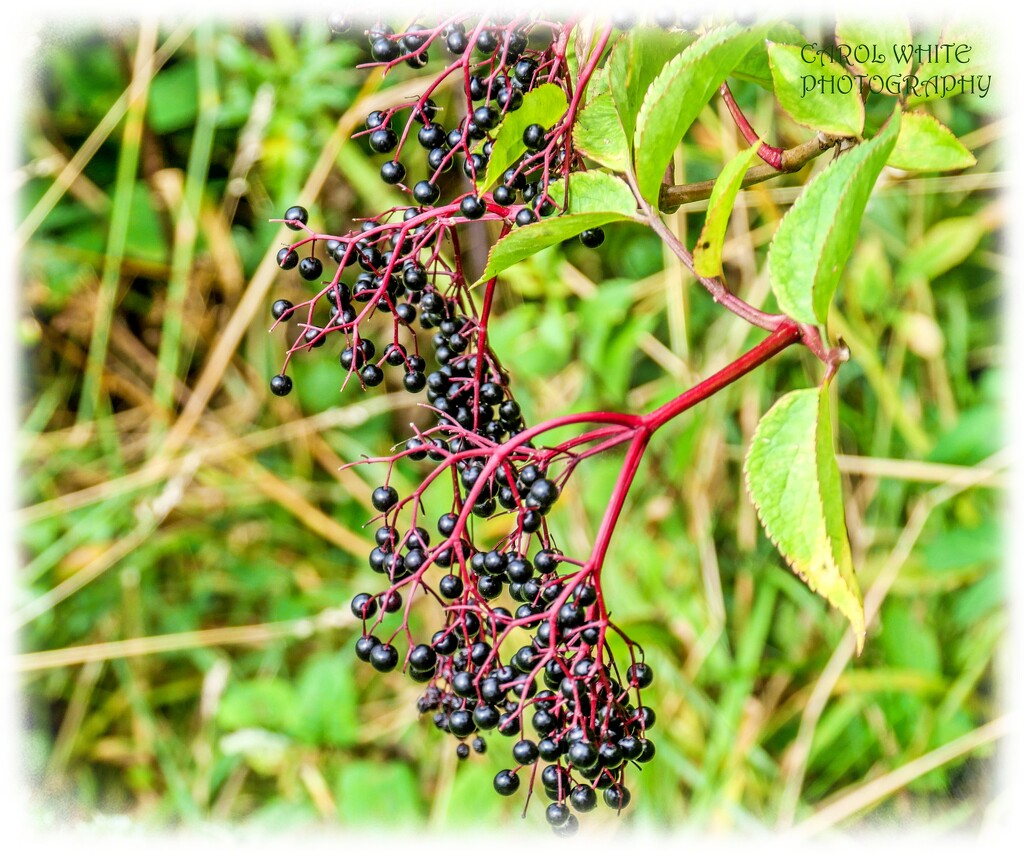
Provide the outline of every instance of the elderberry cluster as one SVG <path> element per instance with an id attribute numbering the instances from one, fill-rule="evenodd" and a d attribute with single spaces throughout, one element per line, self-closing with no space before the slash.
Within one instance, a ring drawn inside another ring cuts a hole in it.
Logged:
<path id="1" fill-rule="evenodd" d="M 356 655 L 382 673 L 396 669 L 401 662 L 412 680 L 429 684 L 419 702 L 420 713 L 433 713 L 434 726 L 458 738 L 457 753 L 463 759 L 470 755 L 469 739 L 478 753 L 487 749 L 482 734 L 492 730 L 514 741 L 511 766 L 496 773 L 493 786 L 500 795 L 514 795 L 525 773 L 532 789 L 539 760 L 545 763 L 539 780 L 550 801 L 545 816 L 558 833 L 571 833 L 579 823 L 575 814 L 594 809 L 601 791 L 606 804 L 619 812 L 632 798 L 624 780 L 627 765 L 649 762 L 656 751 L 647 731 L 655 724 L 655 712 L 640 702 L 640 693 L 654 681 L 652 667 L 638 660 L 619 673 L 605 635 L 612 628 L 587 571 L 566 560 L 544 530 L 543 519 L 558 498 L 559 488 L 533 462 L 518 466 L 507 462 L 505 483 L 515 500 L 513 531 L 490 548 L 460 525 L 457 502 L 435 522 L 439 543 L 423 528 L 415 525 L 403 533 L 395 525 L 404 506 L 393 486 L 376 487 L 371 500 L 383 515 L 369 559 L 370 567 L 390 582 L 382 593 L 355 595 L 350 607 L 365 628 L 356 643 Z M 421 591 L 444 605 L 445 621 L 426 642 L 410 642 L 403 655 L 394 642 L 405 626 L 384 635 L 386 615 L 402 609 L 401 590 Z M 462 455 L 460 477 L 464 501 L 486 472 L 471 453 Z M 527 518 L 539 518 L 538 533 L 523 529 Z"/>
<path id="2" fill-rule="evenodd" d="M 363 388 L 391 383 L 424 398 L 433 419 L 387 458 L 389 476 L 371 494 L 377 525 L 367 563 L 382 578 L 380 590 L 355 595 L 351 610 L 364 625 L 355 654 L 381 673 L 398 669 L 426 686 L 418 707 L 456 740 L 459 758 L 486 751 L 485 733 L 492 730 L 514 740 L 511 765 L 494 778 L 496 792 L 511 796 L 525 775 L 533 791 L 537 774 L 550 801 L 545 817 L 558 833 L 573 832 L 577 814 L 595 808 L 600 790 L 607 805 L 619 812 L 631 801 L 624 773 L 655 755 L 649 735 L 655 714 L 640 698 L 653 679 L 640 649 L 611 623 L 601 593 L 598 567 L 562 554 L 546 522 L 579 461 L 566 448 L 537 446 L 510 387 L 510 380 L 486 338 L 494 283 L 471 289 L 461 262 L 459 230 L 472 221 L 494 222 L 505 231 L 559 211 L 561 200 L 548 196 L 549 186 L 582 166 L 571 144 L 572 116 L 547 128 L 530 124 L 522 135 L 525 154 L 503 172 L 493 189 L 481 184 L 502 122 L 541 83 L 560 85 L 568 94 L 587 81 L 571 80 L 561 25 L 539 25 L 533 21 L 450 20 L 440 27 L 414 26 L 401 34 L 379 24 L 366 31 L 375 64 L 426 67 L 431 52 L 446 54 L 447 62 L 420 98 L 369 114 L 360 135 L 384 160 L 380 179 L 411 198 L 340 236 L 310 230 L 307 209 L 294 205 L 282 222 L 307 236 L 279 250 L 277 263 L 318 285 L 318 292 L 303 303 L 278 298 L 270 308 L 276 324 L 289 324 L 295 335 L 282 371 L 271 379 L 271 392 L 282 397 L 293 389 L 287 361 L 333 341 L 346 384 L 354 378 Z M 413 639 L 407 623 L 412 600 L 426 596 L 440 604 L 445 618 L 428 639 Z M 433 90 L 450 75 L 458 75 L 466 112 L 443 123 Z M 420 467 L 416 491 L 402 498 L 390 482 L 390 471 L 402 459 Z M 413 133 L 426 153 L 423 178 L 406 181 L 414 160 L 406 144 Z M 608 642 L 611 632 L 622 637 L 630 662 L 620 671 Z M 458 161 L 474 188 L 458 193 L 454 177 L 445 175 Z M 580 236 L 585 246 L 598 246 L 604 233 L 595 228 Z"/>

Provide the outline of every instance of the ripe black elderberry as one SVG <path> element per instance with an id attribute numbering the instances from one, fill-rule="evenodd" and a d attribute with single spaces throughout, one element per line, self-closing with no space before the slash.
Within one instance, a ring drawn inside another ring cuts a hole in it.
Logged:
<path id="1" fill-rule="evenodd" d="M 389 672 L 397 667 L 398 659 L 398 654 L 396 649 L 392 645 L 385 643 L 380 643 L 372 648 L 369 654 L 369 662 L 373 668 L 381 672 Z"/>
<path id="2" fill-rule="evenodd" d="M 285 247 L 280 250 L 277 255 L 277 262 L 281 269 L 288 270 L 297 266 L 299 262 L 299 256 L 296 251 Z"/>
<path id="3" fill-rule="evenodd" d="M 460 204 L 460 212 L 468 219 L 475 220 L 481 218 L 486 211 L 486 207 L 479 197 L 469 195 L 463 198 Z"/>
<path id="4" fill-rule="evenodd" d="M 518 211 L 515 217 L 516 224 L 520 226 L 526 226 L 537 221 L 536 214 L 531 209 L 524 207 Z"/>
<path id="5" fill-rule="evenodd" d="M 401 49 L 398 44 L 383 36 L 374 40 L 371 46 L 371 54 L 374 60 L 378 62 L 391 62 L 398 58 L 401 54 Z"/>
<path id="6" fill-rule="evenodd" d="M 431 204 L 439 198 L 440 194 L 440 190 L 436 185 L 429 181 L 425 180 L 421 180 L 413 187 L 413 195 L 418 203 L 426 205 Z"/>
<path id="7" fill-rule="evenodd" d="M 273 376 L 270 382 L 271 392 L 277 396 L 286 396 L 291 392 L 293 385 L 291 378 L 283 374 Z"/>
<path id="8" fill-rule="evenodd" d="M 498 772 L 494 779 L 494 787 L 497 793 L 504 796 L 511 796 L 519 789 L 519 777 L 512 771 L 507 769 Z"/>
<path id="9" fill-rule="evenodd" d="M 595 248 L 599 246 L 604 242 L 605 236 L 604 231 L 598 227 L 585 230 L 578 235 L 581 243 L 589 248 Z"/>
<path id="10" fill-rule="evenodd" d="M 308 212 L 304 207 L 296 205 L 291 207 L 286 211 L 284 216 L 285 224 L 291 229 L 297 231 L 301 230 L 308 222 Z"/>
<path id="11" fill-rule="evenodd" d="M 291 312 L 294 306 L 291 302 L 285 299 L 278 299 L 273 304 L 271 310 L 272 316 L 276 319 L 280 319 Z"/>
<path id="12" fill-rule="evenodd" d="M 371 498 L 371 502 L 376 509 L 382 512 L 390 510 L 398 501 L 398 493 L 392 486 L 379 486 L 373 492 Z"/>
<path id="13" fill-rule="evenodd" d="M 371 149 L 378 153 L 387 153 L 394 149 L 398 142 L 398 138 L 394 131 L 389 128 L 382 127 L 375 130 L 370 134 L 369 143 Z"/>
<path id="14" fill-rule="evenodd" d="M 494 201 L 498 204 L 507 206 L 515 203 L 517 191 L 503 184 L 496 187 L 492 193 Z"/>
<path id="15" fill-rule="evenodd" d="M 299 273 L 302 278 L 308 281 L 313 281 L 321 277 L 323 270 L 321 260 L 311 256 L 302 259 L 299 264 Z"/>
<path id="16" fill-rule="evenodd" d="M 543 147 L 546 134 L 546 130 L 540 124 L 531 124 L 524 130 L 523 137 L 523 141 L 527 148 L 532 151 L 538 151 Z"/>
<path id="17" fill-rule="evenodd" d="M 398 160 L 385 162 L 381 167 L 380 172 L 381 179 L 387 184 L 394 185 L 399 183 L 405 178 L 406 170 L 404 165 Z"/>

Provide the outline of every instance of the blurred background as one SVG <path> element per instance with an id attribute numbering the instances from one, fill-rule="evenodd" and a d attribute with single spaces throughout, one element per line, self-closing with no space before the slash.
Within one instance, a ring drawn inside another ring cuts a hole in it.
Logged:
<path id="1" fill-rule="evenodd" d="M 407 825 L 449 831 L 499 821 L 540 828 L 542 813 L 494 795 L 490 780 L 507 762 L 507 741 L 459 763 L 452 740 L 416 714 L 417 685 L 357 663 L 349 598 L 367 585 L 369 495 L 380 474 L 342 463 L 389 448 L 411 419 L 410 396 L 391 389 L 339 391 L 343 371 L 327 348 L 291 363 L 297 391 L 283 400 L 268 394 L 290 336 L 269 332 L 273 298 L 301 299 L 301 281 L 272 262 L 286 235 L 270 220 L 298 201 L 319 230 L 342 233 L 397 199 L 377 178 L 380 158 L 349 136 L 372 110 L 421 89 L 438 64 L 388 77 L 355 68 L 370 57 L 361 34 L 333 38 L 324 19 L 253 24 L 152 22 L 109 29 L 81 26 L 39 43 L 21 118 L 15 246 L 20 255 L 19 550 L 13 605 L 19 640 L 21 771 L 38 827 L 92 824 L 111 814 L 148 829 L 227 823 L 266 830 Z M 866 651 L 855 659 L 843 621 L 789 572 L 761 532 L 742 483 L 740 460 L 759 417 L 782 392 L 818 382 L 819 365 L 792 350 L 669 426 L 653 441 L 608 557 L 605 586 L 615 620 L 644 647 L 654 666 L 657 758 L 631 777 L 634 803 L 621 819 L 602 808 L 583 823 L 601 831 L 668 825 L 702 832 L 796 827 L 804 836 L 860 823 L 920 825 L 939 832 L 982 827 L 1010 808 L 994 777 L 1005 704 L 999 663 L 1008 621 L 1003 572 L 1003 357 L 999 338 L 1004 124 L 996 85 L 986 99 L 968 96 L 923 105 L 974 150 L 978 166 L 958 175 L 884 173 L 870 204 L 830 327 L 854 354 L 838 377 L 838 441 L 852 545 L 870 622 Z M 718 309 L 644 228 L 617 224 L 597 252 L 573 242 L 541 252 L 507 273 L 490 339 L 508 363 L 529 424 L 574 409 L 646 410 L 729 362 L 761 334 Z M 772 309 L 764 253 L 778 220 L 825 159 L 741 194 L 726 243 L 727 279 L 748 301 Z M 621 460 L 593 459 L 551 517 L 562 543 L 585 553 Z M 677 181 L 712 179 L 741 145 L 729 115 L 713 100 L 676 155 Z M 757 86 L 737 80 L 733 91 L 760 133 L 786 146 L 808 139 Z M 667 217 L 688 245 L 704 221 L 702 202 Z M 810 41 L 826 39 L 832 24 L 801 24 Z M 916 34 L 922 43 L 938 36 L 938 24 Z"/>

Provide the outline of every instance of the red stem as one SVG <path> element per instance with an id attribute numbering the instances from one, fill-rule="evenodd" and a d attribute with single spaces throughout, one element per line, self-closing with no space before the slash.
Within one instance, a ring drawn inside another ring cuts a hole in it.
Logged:
<path id="1" fill-rule="evenodd" d="M 757 143 L 761 138 L 752 127 L 735 100 L 727 83 L 723 82 L 720 88 L 720 93 L 741 133 L 750 146 Z M 782 169 L 783 149 L 763 143 L 758 147 L 758 155 L 767 164 L 778 170 Z"/>

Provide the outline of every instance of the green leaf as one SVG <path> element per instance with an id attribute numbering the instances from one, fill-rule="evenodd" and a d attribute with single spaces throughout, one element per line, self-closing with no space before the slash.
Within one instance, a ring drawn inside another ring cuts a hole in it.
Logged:
<path id="1" fill-rule="evenodd" d="M 153 78 L 147 103 L 147 119 L 151 130 L 157 134 L 165 134 L 191 126 L 195 123 L 198 110 L 198 93 L 197 70 L 195 61 L 186 61 L 164 70 Z"/>
<path id="2" fill-rule="evenodd" d="M 377 828 L 416 825 L 424 819 L 420 789 L 410 764 L 394 761 L 348 759 L 342 763 L 332 788 L 340 819 L 345 826 Z"/>
<path id="3" fill-rule="evenodd" d="M 906 18 L 896 16 L 854 21 L 841 20 L 836 27 L 836 41 L 848 50 L 848 64 L 865 75 L 880 78 L 876 80 L 868 79 L 874 92 L 885 92 L 885 81 L 890 78 L 901 78 L 910 70 L 910 54 L 895 49 L 912 43 L 912 33 Z"/>
<path id="4" fill-rule="evenodd" d="M 496 131 L 482 189 L 490 187 L 504 172 L 507 168 L 527 151 L 522 137 L 525 130 L 530 124 L 539 124 L 548 129 L 562 118 L 569 106 L 564 92 L 558 85 L 546 83 L 527 93 L 520 108 L 506 115 Z"/>
<path id="5" fill-rule="evenodd" d="M 256 728 L 285 733 L 292 731 L 296 717 L 296 695 L 292 686 L 284 680 L 272 677 L 265 677 L 242 682 L 234 682 L 229 685 L 217 709 L 217 723 L 223 730 L 239 730 L 249 728 Z"/>
<path id="6" fill-rule="evenodd" d="M 817 389 L 803 389 L 786 394 L 760 419 L 744 463 L 747 488 L 766 533 L 794 571 L 806 584 L 846 616 L 855 634 L 858 654 L 864 645 L 865 625 L 862 598 L 853 567 L 843 508 L 840 476 L 833 449 L 828 386 Z"/>
<path id="7" fill-rule="evenodd" d="M 610 94 L 610 85 L 609 80 L 610 62 L 605 62 L 591 77 L 584 96 L 584 103 L 588 104 L 597 97 L 604 94 Z"/>
<path id="8" fill-rule="evenodd" d="M 351 670 L 350 659 L 346 651 L 329 655 L 315 657 L 306 663 L 298 681 L 298 714 L 294 735 L 310 744 L 340 747 L 355 743 L 358 726 L 358 691 Z"/>
<path id="9" fill-rule="evenodd" d="M 574 143 L 580 152 L 601 164 L 617 172 L 625 172 L 629 165 L 629 146 L 611 95 L 606 93 L 594 98 L 579 114 L 573 130 Z"/>
<path id="10" fill-rule="evenodd" d="M 762 36 L 763 28 L 745 29 L 732 24 L 705 34 L 667 64 L 647 90 L 636 123 L 634 143 L 636 179 L 642 196 L 656 206 L 664 174 L 675 149 L 694 120 L 732 70 Z M 628 134 L 629 129 L 624 120 L 623 126 Z M 615 92 L 615 79 L 613 74 L 612 83 Z"/>
<path id="11" fill-rule="evenodd" d="M 774 92 L 774 85 L 769 62 L 767 47 L 769 43 L 804 45 L 807 41 L 803 34 L 792 24 L 784 22 L 773 23 L 764 35 L 768 41 L 755 45 L 736 67 L 733 73 L 736 77 L 750 81 Z"/>
<path id="12" fill-rule="evenodd" d="M 901 129 L 895 147 L 888 160 L 888 165 L 909 171 L 942 171 L 968 168 L 976 164 L 976 158 L 955 136 L 951 131 L 932 116 L 921 112 L 908 112 L 903 114 Z"/>
<path id="13" fill-rule="evenodd" d="M 986 224 L 975 216 L 947 218 L 932 227 L 910 247 L 903 259 L 897 279 L 898 283 L 905 284 L 916 275 L 931 280 L 959 265 L 971 255 L 986 232 Z"/>
<path id="14" fill-rule="evenodd" d="M 634 28 L 615 46 L 609 61 L 609 88 L 628 143 L 633 139 L 638 115 L 649 87 L 662 71 L 666 64 L 695 39 L 690 33 L 673 33 L 647 28 Z"/>
<path id="15" fill-rule="evenodd" d="M 770 282 L 781 309 L 797 321 L 808 323 L 825 322 L 829 305 L 844 267 L 856 241 L 861 219 L 873 186 L 895 144 L 900 125 L 900 115 L 897 109 L 881 132 L 869 141 L 844 154 L 810 182 L 781 222 L 769 249 L 768 260 Z"/>
<path id="16" fill-rule="evenodd" d="M 525 226 L 516 228 L 492 247 L 485 270 L 476 284 L 497 275 L 507 268 L 542 249 L 577 235 L 585 230 L 616 221 L 636 218 L 636 202 L 630 189 L 623 181 L 607 173 L 592 171 L 573 176 L 570 183 L 568 206 L 564 214 Z M 562 198 L 563 181 L 551 183 L 549 194 L 555 200 Z"/>
<path id="17" fill-rule="evenodd" d="M 907 87 L 907 105 L 914 106 L 928 101 L 965 94 L 974 94 L 985 97 L 991 90 L 993 62 L 992 29 L 974 22 L 962 19 L 943 29 L 940 40 L 941 48 L 929 56 L 926 45 L 920 56 L 915 54 L 915 59 L 921 63 L 914 71 L 915 85 Z M 947 53 L 946 45 L 950 46 Z"/>
<path id="18" fill-rule="evenodd" d="M 823 54 L 816 57 L 813 64 L 805 63 L 802 54 L 803 48 L 791 45 L 769 44 L 768 54 L 775 87 L 775 94 L 786 113 L 798 123 L 815 130 L 842 136 L 860 136 L 864 122 L 864 107 L 856 81 L 838 64 Z"/>
<path id="19" fill-rule="evenodd" d="M 727 224 L 738 192 L 747 169 L 755 158 L 761 141 L 739 153 L 728 162 L 716 180 L 709 201 L 707 216 L 693 255 L 695 269 L 698 275 L 706 277 L 718 276 L 722 271 L 721 256 Z"/>

